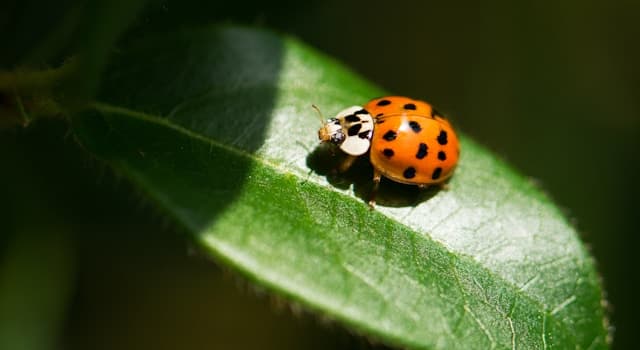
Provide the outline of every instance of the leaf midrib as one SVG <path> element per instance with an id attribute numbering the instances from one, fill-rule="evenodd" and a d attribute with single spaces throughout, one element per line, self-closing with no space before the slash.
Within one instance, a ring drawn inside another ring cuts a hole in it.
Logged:
<path id="1" fill-rule="evenodd" d="M 89 106 L 97 111 L 119 115 L 167 128 L 212 146 L 261 164 L 283 175 L 292 173 L 291 171 L 282 167 L 276 162 L 270 160 L 265 157 L 258 157 L 254 154 L 218 141 L 199 133 L 193 131 L 173 122 L 167 118 L 143 112 L 98 101 L 94 101 Z M 398 221 L 388 217 L 382 213 L 377 212 L 388 220 L 392 220 L 394 224 L 401 225 L 405 229 L 421 239 L 429 240 L 430 244 L 437 246 L 451 259 L 459 260 L 463 257 L 509 288 L 511 293 L 525 299 L 538 307 L 546 321 L 550 320 L 556 325 L 560 325 L 565 336 L 569 336 L 575 343 L 575 335 L 568 330 L 566 324 L 554 316 L 542 302 L 525 293 L 516 285 L 482 265 L 472 256 L 457 252 L 452 252 L 443 244 L 435 240 L 431 239 Z M 353 322 L 336 314 L 334 316 L 354 325 L 359 328 L 371 330 L 373 334 L 378 334 L 378 329 Z M 297 295 L 285 290 L 280 289 L 277 285 L 261 278 L 260 280 L 282 293 L 295 298 Z M 297 296 L 310 307 L 315 309 L 313 300 L 308 300 L 302 295 Z M 391 338 L 396 341 L 400 340 L 406 343 L 408 339 L 404 339 L 388 334 L 382 334 L 387 338 Z M 171 215 L 186 228 L 191 227 L 176 215 Z M 353 200 L 353 198 L 339 191 L 335 192 L 349 200 Z M 237 262 L 223 256 L 218 252 L 214 252 L 218 256 L 228 261 Z M 123 169 L 119 169 L 133 177 L 138 177 Z M 150 197 L 156 197 L 150 190 Z M 546 334 L 542 334 L 542 339 L 546 339 Z M 599 334 L 595 336 L 594 341 L 599 338 Z M 452 265 L 451 270 L 458 270 Z M 461 291 L 464 296 L 469 293 Z M 316 186 L 321 185 L 313 181 Z M 255 274 L 243 269 L 253 275 Z M 418 280 L 414 282 L 421 284 Z M 493 304 L 489 305 L 495 308 Z"/>

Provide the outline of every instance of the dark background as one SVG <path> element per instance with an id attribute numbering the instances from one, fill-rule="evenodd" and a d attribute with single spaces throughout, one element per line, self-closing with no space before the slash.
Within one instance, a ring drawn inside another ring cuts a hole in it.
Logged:
<path id="1" fill-rule="evenodd" d="M 626 349 L 634 346 L 637 272 L 636 199 L 640 192 L 636 181 L 640 147 L 640 27 L 637 23 L 640 5 L 637 1 L 498 1 L 494 2 L 370 1 L 236 1 L 232 4 L 180 1 L 151 2 L 133 22 L 123 40 L 178 26 L 221 22 L 254 25 L 293 35 L 342 61 L 389 92 L 428 100 L 449 116 L 459 129 L 507 160 L 522 173 L 539 182 L 574 223 L 597 260 L 610 303 L 616 349 Z M 4 163 L 19 170 L 2 172 L 5 198 L 14 198 L 20 185 L 48 200 L 34 205 L 22 195 L 22 207 L 5 203 L 7 233 L 29 217 L 14 213 L 24 206 L 26 212 L 53 207 L 57 217 L 68 217 L 77 238 L 75 242 L 74 289 L 69 292 L 69 307 L 61 313 L 62 345 L 79 348 L 188 348 L 216 345 L 221 348 L 367 348 L 369 344 L 330 323 L 305 314 L 261 292 L 191 251 L 181 234 L 151 208 L 143 206 L 127 185 L 111 178 L 65 136 L 65 128 L 54 122 L 36 125 L 26 131 L 14 131 L 1 137 Z M 55 23 L 68 11 L 62 6 L 50 12 L 40 11 L 38 15 Z M 29 37 L 24 37 L 16 47 L 28 46 Z M 61 231 L 71 225 L 61 220 Z M 0 15 L 0 27 L 9 17 Z"/>

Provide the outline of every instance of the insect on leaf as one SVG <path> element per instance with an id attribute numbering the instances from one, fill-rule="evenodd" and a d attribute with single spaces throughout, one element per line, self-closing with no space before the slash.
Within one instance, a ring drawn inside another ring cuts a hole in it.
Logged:
<path id="1" fill-rule="evenodd" d="M 259 30 L 234 27 L 205 27 L 137 40 L 122 48 L 108 69 L 94 107 L 74 119 L 74 133 L 81 144 L 129 181 L 173 220 L 185 228 L 208 254 L 251 280 L 367 336 L 395 345 L 411 348 L 448 349 L 550 349 L 555 348 L 602 349 L 608 347 L 600 284 L 592 261 L 576 233 L 552 202 L 525 178 L 461 132 L 461 159 L 447 191 L 418 191 L 414 187 L 383 181 L 377 209 L 369 210 L 365 199 L 370 185 L 371 169 L 364 158 L 344 175 L 332 175 L 330 169 L 340 158 L 318 144 L 317 133 L 319 126 L 312 103 L 331 115 L 349 106 L 362 104 L 385 93 L 334 61 L 294 39 Z"/>

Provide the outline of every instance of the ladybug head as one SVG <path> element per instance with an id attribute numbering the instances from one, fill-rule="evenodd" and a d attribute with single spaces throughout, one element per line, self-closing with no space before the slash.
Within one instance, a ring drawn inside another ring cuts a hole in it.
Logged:
<path id="1" fill-rule="evenodd" d="M 329 142 L 339 145 L 344 141 L 346 137 L 343 131 L 341 121 L 337 118 L 332 118 L 325 120 L 320 110 L 317 106 L 313 105 L 312 106 L 318 114 L 320 121 L 322 125 L 318 131 L 318 138 L 322 143 Z"/>
<path id="2" fill-rule="evenodd" d="M 318 131 L 318 136 L 321 142 L 330 142 L 339 145 L 345 140 L 345 136 L 343 132 L 342 127 L 339 120 L 335 118 L 331 118 L 326 121 Z"/>

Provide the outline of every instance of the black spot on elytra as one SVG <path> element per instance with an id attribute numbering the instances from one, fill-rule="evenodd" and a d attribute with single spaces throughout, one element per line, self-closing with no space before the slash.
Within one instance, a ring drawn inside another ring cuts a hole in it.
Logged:
<path id="1" fill-rule="evenodd" d="M 417 133 L 418 133 L 422 130 L 420 124 L 418 122 L 414 121 L 410 121 L 409 124 L 409 125 L 414 132 Z"/>
<path id="2" fill-rule="evenodd" d="M 416 158 L 418 159 L 422 159 L 426 157 L 428 153 L 428 148 L 426 144 L 424 143 L 420 143 L 419 146 L 418 150 L 416 154 Z"/>
<path id="3" fill-rule="evenodd" d="M 446 153 L 442 151 L 439 151 L 438 154 L 438 159 L 442 161 L 446 160 L 447 156 L 446 158 Z"/>
<path id="4" fill-rule="evenodd" d="M 442 172 L 442 168 L 438 167 L 433 171 L 432 178 L 432 180 L 436 180 L 440 178 Z"/>
<path id="5" fill-rule="evenodd" d="M 382 100 L 381 100 L 377 102 L 377 106 L 386 106 L 392 103 L 391 102 L 391 101 L 384 99 Z"/>
<path id="6" fill-rule="evenodd" d="M 415 177 L 416 173 L 416 169 L 413 167 L 407 167 L 403 173 L 403 177 L 407 179 L 410 179 Z"/>
<path id="7" fill-rule="evenodd" d="M 383 135 L 383 138 L 387 141 L 392 141 L 396 139 L 397 135 L 396 131 L 390 130 Z"/>
<path id="8" fill-rule="evenodd" d="M 368 112 L 364 109 L 360 109 L 362 110 L 357 111 L 354 113 L 355 115 L 360 114 L 368 114 Z"/>
<path id="9" fill-rule="evenodd" d="M 447 135 L 446 131 L 442 130 L 441 130 L 439 135 L 437 138 L 438 143 L 441 145 L 446 145 L 448 141 L 447 139 Z"/>
<path id="10" fill-rule="evenodd" d="M 360 130 L 362 126 L 361 124 L 356 124 L 352 126 L 348 129 L 348 136 L 355 136 Z"/>
<path id="11" fill-rule="evenodd" d="M 349 122 L 359 122 L 360 120 L 361 119 L 357 116 L 353 114 L 345 117 L 345 120 Z"/>
<path id="12" fill-rule="evenodd" d="M 367 130 L 367 131 L 360 132 L 357 136 L 363 139 L 367 139 L 370 138 L 371 134 L 371 130 Z"/>
<path id="13" fill-rule="evenodd" d="M 382 153 L 384 153 L 382 154 L 388 158 L 390 158 L 394 156 L 394 151 L 391 149 L 387 148 L 385 149 L 384 149 Z"/>
<path id="14" fill-rule="evenodd" d="M 416 105 L 412 103 L 408 103 L 403 106 L 404 109 L 409 110 L 416 110 Z"/>

